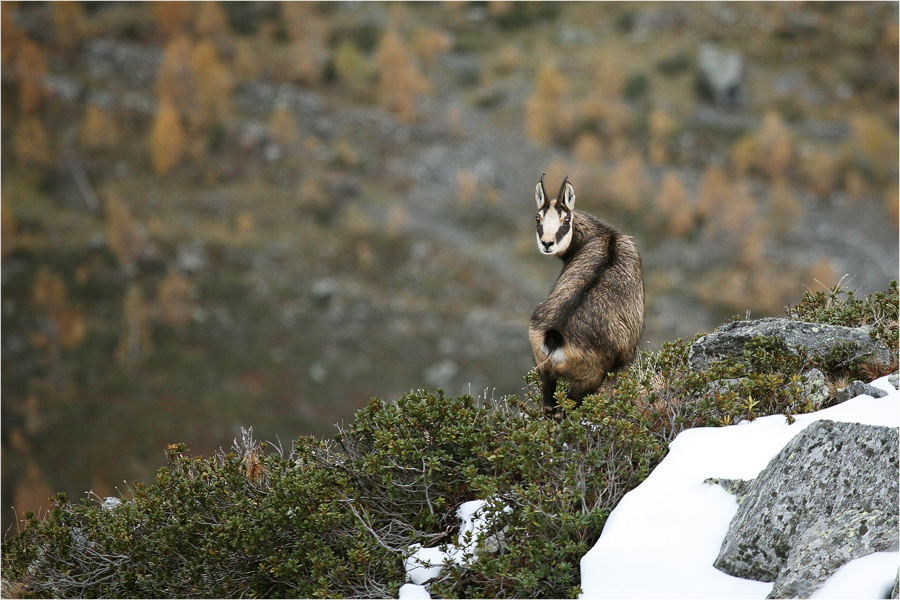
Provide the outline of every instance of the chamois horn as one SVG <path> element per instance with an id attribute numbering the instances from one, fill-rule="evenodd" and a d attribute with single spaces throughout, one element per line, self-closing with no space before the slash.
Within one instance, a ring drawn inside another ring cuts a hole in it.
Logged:
<path id="1" fill-rule="evenodd" d="M 557 201 L 558 201 L 562 200 L 567 180 L 567 174 L 564 178 L 557 196 Z"/>

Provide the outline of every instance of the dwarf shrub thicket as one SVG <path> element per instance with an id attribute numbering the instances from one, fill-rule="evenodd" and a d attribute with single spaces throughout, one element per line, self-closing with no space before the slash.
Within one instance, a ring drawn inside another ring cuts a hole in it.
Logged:
<path id="1" fill-rule="evenodd" d="M 230 452 L 207 458 L 189 457 L 183 444 L 168 447 L 168 462 L 151 485 L 134 484 L 130 498 L 114 507 L 91 502 L 69 503 L 61 494 L 54 498 L 54 509 L 40 519 L 29 512 L 23 530 L 3 542 L 4 595 L 139 597 L 267 596 L 286 597 L 395 597 L 404 580 L 403 560 L 415 544 L 432 547 L 456 543 L 459 524 L 454 512 L 461 503 L 478 498 L 487 500 L 492 541 L 462 565 L 448 566 L 430 588 L 433 597 L 574 597 L 579 591 L 579 560 L 598 538 L 607 516 L 625 493 L 640 483 L 663 457 L 669 441 L 687 427 L 723 425 L 768 414 L 792 415 L 817 409 L 807 398 L 804 373 L 816 366 L 829 377 L 846 375 L 846 363 L 817 364 L 803 353 L 791 353 L 774 339 L 758 338 L 745 347 L 743 361 L 723 361 L 700 373 L 688 367 L 689 342 L 668 343 L 658 352 L 644 352 L 608 386 L 575 409 L 560 389 L 560 402 L 568 414 L 561 422 L 543 419 L 535 372 L 528 373 L 526 395 L 482 403 L 469 396 L 447 397 L 441 392 L 414 391 L 394 402 L 371 401 L 332 441 L 301 438 L 288 451 L 259 444 L 248 431 Z M 897 285 L 890 289 L 862 300 L 837 289 L 828 294 L 809 294 L 787 313 L 792 318 L 841 325 L 871 325 L 874 335 L 897 350 Z"/>
<path id="2" fill-rule="evenodd" d="M 406 395 L 394 404 L 372 401 L 332 443 L 301 438 L 290 453 L 268 452 L 248 437 L 230 453 L 206 459 L 187 457 L 181 445 L 169 447 L 169 465 L 160 470 L 155 485 L 135 487 L 132 499 L 109 511 L 87 501 L 73 505 L 57 496 L 55 509 L 41 522 L 30 514 L 23 532 L 4 543 L 4 577 L 36 595 L 143 597 L 219 596 L 382 597 L 395 595 L 403 581 L 402 560 L 413 543 L 437 545 L 454 541 L 458 528 L 453 511 L 462 502 L 486 494 L 517 508 L 502 560 L 479 566 L 472 575 L 455 572 L 441 584 L 447 593 L 532 596 L 569 594 L 578 585 L 577 561 L 599 534 L 602 521 L 614 502 L 648 472 L 659 449 L 630 422 L 610 430 L 569 422 L 564 427 L 542 420 L 538 411 L 525 407 L 477 405 L 471 397 L 450 398 L 422 391 Z M 621 456 L 613 457 L 603 438 L 612 440 L 620 430 L 623 438 L 612 445 Z M 544 574 L 533 565 L 551 559 L 555 567 Z M 486 583 L 500 580 L 496 590 Z"/>
<path id="3" fill-rule="evenodd" d="M 53 511 L 41 521 L 29 513 L 24 530 L 4 543 L 3 562 L 5 581 L 18 583 L 26 593 L 60 596 L 155 597 L 210 596 L 395 597 L 405 578 L 402 563 L 413 544 L 436 546 L 456 542 L 459 524 L 454 511 L 463 501 L 488 497 L 506 541 L 502 550 L 475 560 L 468 569 L 450 569 L 433 588 L 438 596 L 553 597 L 576 594 L 580 579 L 578 561 L 599 536 L 605 518 L 624 493 L 643 480 L 662 455 L 663 447 L 651 436 L 633 406 L 597 396 L 560 423 L 543 419 L 538 403 L 511 398 L 485 405 L 468 396 L 449 398 L 438 392 L 416 391 L 391 404 L 374 399 L 332 442 L 299 439 L 289 453 L 267 450 L 248 436 L 229 453 L 206 459 L 186 456 L 183 445 L 169 447 L 169 465 L 161 469 L 154 485 L 135 485 L 132 498 L 110 511 L 87 500 L 73 505 L 58 497 Z"/>

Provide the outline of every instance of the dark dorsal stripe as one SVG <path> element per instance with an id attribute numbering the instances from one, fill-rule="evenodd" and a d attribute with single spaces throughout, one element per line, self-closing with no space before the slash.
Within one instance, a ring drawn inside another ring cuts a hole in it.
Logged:
<path id="1" fill-rule="evenodd" d="M 618 233 L 614 231 L 606 231 L 608 237 L 605 257 L 603 261 L 596 265 L 588 280 L 578 293 L 573 295 L 561 306 L 559 315 L 561 322 L 568 323 L 606 273 L 615 263 L 617 259 L 617 253 Z M 574 257 L 578 252 L 582 251 L 583 247 L 574 248 L 570 247 L 567 253 L 572 253 L 569 257 Z"/>
<path id="2" fill-rule="evenodd" d="M 607 268 L 615 263 L 618 260 L 617 253 L 618 234 L 615 232 L 610 232 L 604 268 Z"/>

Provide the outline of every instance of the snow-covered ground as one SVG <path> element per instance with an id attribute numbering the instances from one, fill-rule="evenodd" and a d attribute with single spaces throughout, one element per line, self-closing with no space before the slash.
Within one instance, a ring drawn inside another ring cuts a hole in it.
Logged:
<path id="1" fill-rule="evenodd" d="M 462 565 L 473 559 L 479 544 L 490 546 L 490 542 L 481 539 L 490 527 L 489 519 L 485 518 L 483 509 L 487 503 L 482 500 L 474 500 L 462 504 L 457 511 L 457 515 L 460 519 L 461 525 L 457 545 L 452 545 L 445 551 L 439 548 L 415 548 L 413 554 L 406 559 L 405 568 L 409 582 L 401 587 L 399 594 L 400 600 L 409 600 L 430 599 L 430 595 L 425 584 L 440 575 L 444 565 L 454 563 Z M 504 511 L 510 511 L 509 507 L 504 507 Z"/>
<path id="2" fill-rule="evenodd" d="M 724 599 L 765 598 L 774 584 L 737 578 L 718 571 L 712 566 L 738 505 L 734 497 L 719 486 L 703 483 L 707 478 L 754 479 L 792 438 L 814 421 L 823 419 L 895 427 L 900 426 L 900 393 L 884 377 L 872 384 L 889 392 L 887 396 L 877 399 L 864 395 L 819 412 L 798 416 L 790 426 L 780 414 L 729 427 L 687 429 L 671 443 L 669 454 L 642 484 L 627 494 L 611 514 L 596 545 L 581 560 L 583 598 L 719 598 Z M 481 500 L 464 503 L 458 511 L 462 524 L 458 545 L 443 552 L 437 548 L 420 548 L 406 560 L 408 583 L 400 588 L 400 599 L 430 599 L 426 582 L 439 575 L 442 564 L 471 559 L 478 534 L 486 528 L 479 510 L 484 504 Z M 852 561 L 836 572 L 812 598 L 883 598 L 892 586 L 900 563 L 900 552 L 881 552 Z"/>
<path id="3" fill-rule="evenodd" d="M 583 598 L 765 598 L 773 584 L 731 577 L 712 566 L 738 505 L 734 498 L 719 486 L 703 483 L 707 478 L 753 479 L 790 440 L 812 422 L 823 419 L 895 427 L 900 426 L 900 394 L 884 377 L 875 381 L 873 385 L 889 392 L 887 396 L 877 399 L 864 395 L 819 412 L 797 416 L 795 423 L 789 426 L 782 415 L 771 416 L 725 428 L 698 428 L 685 431 L 672 442 L 668 455 L 643 483 L 626 495 L 609 517 L 599 541 L 581 560 Z M 885 552 L 854 560 L 832 576 L 814 597 L 829 598 L 883 598 L 895 579 L 900 561 L 900 552 Z"/>

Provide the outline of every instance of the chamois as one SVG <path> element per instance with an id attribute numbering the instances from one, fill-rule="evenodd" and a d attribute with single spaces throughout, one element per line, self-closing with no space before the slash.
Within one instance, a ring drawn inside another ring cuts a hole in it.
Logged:
<path id="1" fill-rule="evenodd" d="M 557 255 L 563 262 L 563 268 L 547 299 L 537 306 L 530 321 L 529 336 L 541 382 L 544 411 L 548 416 L 561 417 L 555 397 L 557 380 L 561 379 L 570 382 L 568 396 L 578 406 L 587 395 L 599 390 L 608 373 L 613 373 L 625 366 L 634 358 L 643 329 L 644 313 L 644 292 L 641 259 L 633 240 L 598 218 L 586 213 L 574 210 L 575 194 L 573 186 L 565 178 L 555 201 L 546 195 L 543 174 L 535 189 L 535 199 L 538 207 L 536 232 L 539 251 L 545 255 Z"/>

